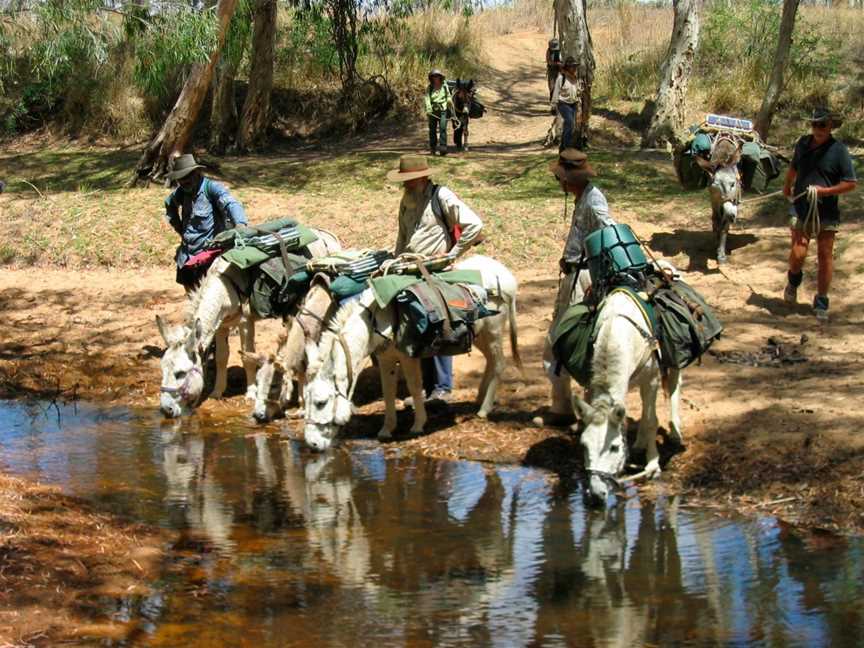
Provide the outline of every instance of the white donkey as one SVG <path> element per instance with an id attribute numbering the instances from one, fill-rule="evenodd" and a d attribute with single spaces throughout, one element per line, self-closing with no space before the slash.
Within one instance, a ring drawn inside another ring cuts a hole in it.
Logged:
<path id="1" fill-rule="evenodd" d="M 588 476 L 588 488 L 585 493 L 588 502 L 597 505 L 605 504 L 611 486 L 618 486 L 617 476 L 624 470 L 627 456 L 626 419 L 625 400 L 630 387 L 639 385 L 642 404 L 642 411 L 635 448 L 645 450 L 646 457 L 645 477 L 655 477 L 660 473 L 659 458 L 656 442 L 658 423 L 656 408 L 657 393 L 662 382 L 669 398 L 670 416 L 670 431 L 673 442 L 683 445 L 679 408 L 681 388 L 681 371 L 674 368 L 662 375 L 655 343 L 644 314 L 631 297 L 623 292 L 612 292 L 601 308 L 593 352 L 591 384 L 588 388 L 590 404 L 574 396 L 574 405 L 580 416 L 581 437 L 585 469 Z"/>
<path id="2" fill-rule="evenodd" d="M 167 347 L 161 359 L 162 381 L 160 392 L 160 409 L 166 417 L 177 417 L 191 413 L 209 394 L 204 394 L 204 356 L 214 339 L 216 344 L 215 358 L 216 370 L 215 386 L 208 397 L 221 398 L 227 385 L 228 333 L 235 326 L 240 327 L 241 349 L 246 354 L 254 354 L 254 316 L 240 287 L 247 287 L 248 279 L 243 271 L 218 258 L 207 273 L 201 285 L 189 295 L 185 324 L 169 329 L 160 316 L 156 317 L 157 325 Z M 328 232 L 315 229 L 318 239 L 307 247 L 313 257 L 325 256 L 341 250 L 341 245 L 336 237 Z M 247 398 L 254 398 L 256 365 L 249 355 L 243 357 L 247 383 Z"/>
<path id="3" fill-rule="evenodd" d="M 330 330 L 325 331 L 317 348 L 310 348 L 308 373 L 311 380 L 305 387 L 305 440 L 313 449 L 324 450 L 331 445 L 340 428 L 348 423 L 352 414 L 351 399 L 358 374 L 369 356 L 374 354 L 378 362 L 385 405 L 385 419 L 378 435 L 379 440 L 390 439 L 396 427 L 397 364 L 401 365 L 416 410 L 411 432 L 422 433 L 427 419 L 419 359 L 409 357 L 397 350 L 393 342 L 393 318 L 390 310 L 382 310 L 377 304 L 372 290 L 367 288 L 358 300 L 349 302 L 335 314 Z M 488 257 L 476 255 L 455 264 L 455 269 L 480 270 L 484 287 L 489 291 L 489 306 L 501 312 L 476 322 L 474 343 L 486 359 L 486 366 L 478 394 L 479 409 L 478 416 L 485 418 L 493 407 L 498 383 L 505 364 L 503 348 L 504 327 L 509 320 L 511 351 L 515 362 L 521 367 L 518 351 L 516 316 L 517 281 L 511 272 L 499 262 Z"/>
<path id="4" fill-rule="evenodd" d="M 280 337 L 276 353 L 268 356 L 250 356 L 258 368 L 255 378 L 255 390 L 252 416 L 257 422 L 265 423 L 283 415 L 294 394 L 293 381 L 297 381 L 301 408 L 307 361 L 306 347 L 317 345 L 325 324 L 334 310 L 335 301 L 325 282 L 315 277 L 295 316 L 286 322 L 287 333 Z"/>
<path id="5" fill-rule="evenodd" d="M 710 161 L 702 164 L 712 181 L 708 188 L 711 201 L 712 215 L 712 227 L 717 247 L 716 256 L 718 264 L 727 263 L 727 240 L 729 229 L 736 219 L 741 197 L 741 180 L 737 165 L 740 160 L 741 152 L 740 143 L 729 137 L 718 137 L 712 149 Z"/>

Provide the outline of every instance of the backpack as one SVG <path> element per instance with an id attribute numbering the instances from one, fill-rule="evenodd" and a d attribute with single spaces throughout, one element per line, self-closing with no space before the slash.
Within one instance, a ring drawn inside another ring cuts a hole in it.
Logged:
<path id="1" fill-rule="evenodd" d="M 434 215 L 443 225 L 448 237 L 448 251 L 452 249 L 459 240 L 462 234 L 460 225 L 457 222 L 451 229 L 445 216 L 439 197 L 439 190 L 443 187 L 433 183 L 433 190 L 431 200 L 431 207 Z"/>
<path id="2" fill-rule="evenodd" d="M 701 357 L 721 334 L 723 330 L 722 324 L 700 294 L 682 280 L 667 282 L 659 278 L 653 278 L 654 290 L 649 293 L 659 326 L 659 341 L 662 366 L 668 368 L 676 367 L 682 369 Z"/>

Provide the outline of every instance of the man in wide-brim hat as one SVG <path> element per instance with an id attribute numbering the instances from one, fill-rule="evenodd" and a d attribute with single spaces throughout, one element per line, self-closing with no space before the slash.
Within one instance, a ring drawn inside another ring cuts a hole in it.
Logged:
<path id="1" fill-rule="evenodd" d="M 177 270 L 176 279 L 188 292 L 196 286 L 209 268 L 210 262 L 197 263 L 193 258 L 204 250 L 204 245 L 220 232 L 238 225 L 247 225 L 247 220 L 243 207 L 222 184 L 205 177 L 201 171 L 204 167 L 196 161 L 192 154 L 184 154 L 174 159 L 172 169 L 164 176 L 170 181 L 176 181 L 178 186 L 165 200 L 166 218 L 171 226 L 182 238 L 175 255 Z"/>
<path id="2" fill-rule="evenodd" d="M 549 168 L 563 191 L 574 196 L 575 200 L 570 227 L 559 264 L 561 275 L 549 333 L 570 305 L 582 302 L 590 285 L 590 276 L 587 269 L 584 241 L 589 234 L 599 229 L 615 224 L 609 213 L 608 203 L 604 195 L 591 181 L 596 175 L 585 153 L 574 148 L 561 150 L 558 157 L 550 163 Z M 569 374 L 555 359 L 549 334 L 544 343 L 543 363 L 552 387 L 552 405 L 547 413 L 534 419 L 535 424 L 561 426 L 575 422 Z"/>
<path id="3" fill-rule="evenodd" d="M 815 109 L 808 119 L 812 133 L 799 139 L 795 147 L 792 160 L 784 184 L 784 193 L 793 203 L 791 211 L 791 228 L 792 238 L 784 299 L 791 304 L 797 302 L 797 291 L 803 280 L 803 270 L 810 239 L 815 236 L 817 240 L 817 291 L 813 301 L 813 309 L 817 319 L 824 322 L 828 319 L 829 299 L 828 295 L 833 275 L 833 252 L 835 237 L 840 225 L 840 216 L 838 196 L 851 191 L 856 187 L 857 181 L 851 157 L 845 145 L 832 137 L 832 130 L 842 124 L 841 116 L 824 107 Z"/>
<path id="4" fill-rule="evenodd" d="M 424 105 L 428 123 L 430 154 L 447 155 L 447 124 L 452 112 L 455 112 L 451 92 L 445 80 L 444 74 L 438 69 L 432 69 L 428 75 L 429 84 L 424 99 Z"/>
<path id="5" fill-rule="evenodd" d="M 402 155 L 398 168 L 387 173 L 388 181 L 403 183 L 403 196 L 399 207 L 397 240 L 394 252 L 397 256 L 404 253 L 418 254 L 432 257 L 446 255 L 455 259 L 480 240 L 483 224 L 479 216 L 446 187 L 433 184 L 430 179 L 434 172 L 423 155 Z M 427 402 L 449 402 L 453 388 L 452 357 L 441 356 L 421 360 L 424 386 Z"/>

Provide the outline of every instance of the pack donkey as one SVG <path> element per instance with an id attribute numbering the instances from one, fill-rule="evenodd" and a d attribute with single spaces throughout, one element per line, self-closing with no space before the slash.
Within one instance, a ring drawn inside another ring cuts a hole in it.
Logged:
<path id="1" fill-rule="evenodd" d="M 246 356 L 258 367 L 255 379 L 255 389 L 252 416 L 256 421 L 264 423 L 284 415 L 294 395 L 294 381 L 297 381 L 298 393 L 301 408 L 307 362 L 306 345 L 316 346 L 320 339 L 323 327 L 333 313 L 335 301 L 327 286 L 327 282 L 316 275 L 296 314 L 286 322 L 287 332 L 280 337 L 275 354 L 257 356 L 253 354 Z"/>
<path id="2" fill-rule="evenodd" d="M 628 456 L 625 400 L 630 387 L 638 385 L 642 403 L 642 411 L 635 448 L 646 451 L 646 466 L 640 477 L 653 478 L 661 473 L 656 442 L 658 423 L 656 408 L 657 393 L 662 382 L 669 400 L 670 418 L 670 434 L 672 442 L 683 445 L 680 415 L 681 371 L 673 368 L 662 374 L 655 340 L 650 332 L 650 326 L 640 308 L 625 292 L 613 292 L 606 299 L 600 311 L 593 351 L 591 384 L 587 385 L 590 403 L 574 396 L 574 406 L 580 417 L 581 441 L 588 486 L 584 495 L 590 504 L 601 505 L 605 503 L 611 487 L 618 487 L 618 475 L 623 471 Z"/>
<path id="3" fill-rule="evenodd" d="M 352 414 L 351 400 L 357 377 L 366 359 L 374 353 L 379 366 L 385 405 L 385 419 L 378 435 L 379 440 L 390 439 L 396 427 L 396 413 L 397 363 L 401 366 L 416 408 L 411 433 L 422 433 L 427 419 L 425 408 L 419 359 L 409 357 L 397 350 L 393 342 L 393 328 L 392 313 L 377 306 L 372 289 L 367 289 L 358 300 L 349 302 L 334 315 L 331 326 L 322 336 L 318 347 L 309 347 L 308 381 L 305 388 L 305 439 L 307 444 L 318 451 L 329 448 L 340 429 L 349 422 Z M 484 288 L 490 291 L 489 305 L 500 312 L 476 322 L 474 344 L 486 358 L 486 366 L 478 394 L 479 409 L 478 416 L 486 418 L 494 404 L 497 386 L 505 364 L 503 348 L 504 327 L 509 323 L 511 350 L 515 362 L 521 366 L 518 350 L 516 316 L 517 281 L 511 272 L 496 260 L 477 254 L 456 263 L 455 269 L 480 270 Z"/>
<path id="4" fill-rule="evenodd" d="M 239 328 L 247 383 L 246 398 L 254 398 L 256 365 L 250 354 L 254 354 L 254 327 L 256 319 L 241 288 L 249 283 L 245 272 L 223 260 L 216 259 L 199 287 L 188 296 L 185 324 L 170 329 L 161 317 L 156 317 L 157 326 L 166 345 L 161 361 L 162 381 L 160 391 L 160 409 L 166 417 L 177 417 L 191 413 L 206 397 L 221 398 L 227 385 L 228 333 L 235 326 Z M 312 257 L 325 256 L 341 250 L 341 245 L 335 236 L 323 230 L 314 230 L 319 239 L 307 246 Z M 215 340 L 215 383 L 211 393 L 205 393 L 205 357 Z"/>
<path id="5" fill-rule="evenodd" d="M 741 198 L 742 186 L 738 165 L 741 157 L 741 144 L 730 136 L 720 135 L 713 143 L 709 162 L 697 159 L 709 175 L 710 183 L 708 188 L 711 200 L 712 216 L 712 229 L 717 247 L 716 256 L 718 264 L 727 263 L 727 238 L 730 227 L 736 219 Z"/>

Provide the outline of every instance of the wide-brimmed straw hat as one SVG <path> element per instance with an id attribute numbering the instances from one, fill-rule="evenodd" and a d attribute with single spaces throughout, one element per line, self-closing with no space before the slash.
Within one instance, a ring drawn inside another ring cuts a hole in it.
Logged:
<path id="1" fill-rule="evenodd" d="M 441 78 L 442 80 L 446 78 L 443 72 L 436 68 L 437 69 L 433 69 L 429 72 L 428 77 L 431 81 L 432 77 L 437 76 Z"/>
<path id="2" fill-rule="evenodd" d="M 818 107 L 813 110 L 811 116 L 806 120 L 809 122 L 829 121 L 832 123 L 832 127 L 839 128 L 843 123 L 843 117 L 838 113 L 833 111 L 826 107 Z"/>
<path id="3" fill-rule="evenodd" d="M 427 158 L 423 155 L 411 154 L 407 154 L 400 157 L 399 168 L 389 171 L 386 176 L 388 181 L 395 182 L 404 182 L 423 177 L 427 177 L 433 175 L 436 171 L 428 166 Z"/>
<path id="4" fill-rule="evenodd" d="M 186 154 L 180 156 L 175 159 L 173 169 L 170 173 L 166 174 L 166 178 L 169 180 L 177 180 L 182 178 L 189 174 L 196 169 L 205 168 L 203 165 L 198 164 L 192 154 Z"/>
<path id="5" fill-rule="evenodd" d="M 563 179 L 568 182 L 572 182 L 596 176 L 596 173 L 589 163 L 587 155 L 584 152 L 574 148 L 565 148 L 559 153 L 559 157 L 551 162 L 549 166 L 550 171 L 559 179 Z"/>

